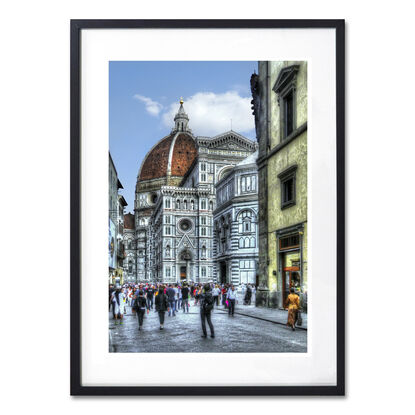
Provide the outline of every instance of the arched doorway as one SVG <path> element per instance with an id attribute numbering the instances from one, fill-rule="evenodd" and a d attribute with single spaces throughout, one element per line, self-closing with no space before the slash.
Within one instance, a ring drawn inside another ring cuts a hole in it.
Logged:
<path id="1" fill-rule="evenodd" d="M 186 280 L 189 281 L 191 280 L 191 263 L 192 257 L 191 253 L 188 249 L 184 249 L 180 254 L 179 259 L 179 280 L 182 281 Z"/>

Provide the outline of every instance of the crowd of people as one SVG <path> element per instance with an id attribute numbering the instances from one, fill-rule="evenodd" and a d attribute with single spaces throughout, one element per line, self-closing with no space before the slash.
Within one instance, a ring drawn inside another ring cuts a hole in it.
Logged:
<path id="1" fill-rule="evenodd" d="M 142 329 L 145 314 L 154 309 L 159 314 L 160 330 L 164 330 L 165 313 L 174 317 L 181 309 L 183 313 L 189 313 L 190 305 L 199 306 L 201 314 L 203 337 L 206 337 L 206 321 L 210 328 L 212 337 L 214 337 L 214 331 L 211 319 L 211 312 L 213 308 L 221 305 L 228 310 L 228 315 L 232 317 L 235 311 L 235 305 L 238 301 L 238 291 L 232 284 L 198 283 L 180 284 L 147 283 L 143 284 L 125 284 L 121 286 L 109 285 L 109 306 L 116 324 L 123 324 L 123 319 L 126 312 L 126 306 L 130 307 L 137 316 L 140 330 Z M 255 295 L 256 289 L 254 285 L 248 284 L 241 290 L 244 304 L 249 305 Z"/>
<path id="2" fill-rule="evenodd" d="M 230 317 L 234 317 L 235 307 L 238 302 L 238 297 L 242 298 L 244 305 L 255 304 L 256 288 L 253 284 L 242 285 L 239 291 L 233 284 L 197 283 L 190 283 L 184 282 L 171 284 L 157 283 L 113 285 L 109 285 L 109 308 L 112 312 L 115 323 L 122 325 L 127 305 L 138 317 L 138 330 L 142 330 L 145 314 L 153 310 L 158 313 L 160 330 L 164 330 L 165 313 L 167 312 L 169 317 L 175 317 L 178 312 L 189 313 L 190 306 L 198 306 L 200 309 L 203 337 L 207 337 L 206 321 L 210 329 L 211 337 L 215 337 L 213 325 L 211 319 L 211 313 L 215 306 L 227 310 Z M 292 291 L 287 299 L 288 317 L 287 325 L 294 330 L 299 310 L 299 296 Z"/>

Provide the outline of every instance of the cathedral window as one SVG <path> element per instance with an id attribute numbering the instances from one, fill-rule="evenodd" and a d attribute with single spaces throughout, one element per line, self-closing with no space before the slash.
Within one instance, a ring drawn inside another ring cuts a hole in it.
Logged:
<path id="1" fill-rule="evenodd" d="M 248 237 L 247 236 L 244 240 L 244 248 L 249 248 L 250 246 L 250 241 Z"/>
<path id="2" fill-rule="evenodd" d="M 201 268 L 201 274 L 202 278 L 205 278 L 206 276 L 206 267 L 204 266 L 202 267 Z"/>
<path id="3" fill-rule="evenodd" d="M 165 274 L 166 278 L 170 278 L 171 274 L 171 267 L 166 267 L 165 272 Z"/>
<path id="4" fill-rule="evenodd" d="M 255 248 L 255 238 L 253 237 L 251 237 L 250 242 L 250 246 L 251 248 Z"/>
<path id="5" fill-rule="evenodd" d="M 202 225 L 206 225 L 206 217 L 202 216 L 204 217 L 201 217 L 201 223 Z"/>
<path id="6" fill-rule="evenodd" d="M 209 204 L 209 209 L 212 210 L 213 210 L 213 201 L 210 201 Z"/>
<path id="7" fill-rule="evenodd" d="M 165 203 L 165 207 L 169 209 L 170 207 L 170 199 L 166 199 Z"/>
<path id="8" fill-rule="evenodd" d="M 176 201 L 176 209 L 180 209 L 180 201 L 178 198 Z"/>
<path id="9" fill-rule="evenodd" d="M 201 171 L 205 172 L 206 170 L 206 164 L 205 163 L 201 163 Z"/>
<path id="10" fill-rule="evenodd" d="M 206 200 L 204 199 L 202 199 L 201 204 L 201 209 L 204 210 L 206 209 Z"/>
<path id="11" fill-rule="evenodd" d="M 207 174 L 203 173 L 201 175 L 201 182 L 206 182 L 206 175 Z"/>
<path id="12" fill-rule="evenodd" d="M 170 226 L 166 226 L 166 233 L 164 234 L 169 235 L 171 234 L 171 227 Z"/>
<path id="13" fill-rule="evenodd" d="M 184 200 L 184 209 L 187 210 L 188 208 L 188 204 L 187 200 Z"/>
<path id="14" fill-rule="evenodd" d="M 206 229 L 207 228 L 203 227 L 201 229 L 201 234 L 202 236 L 206 236 L 207 234 Z"/>

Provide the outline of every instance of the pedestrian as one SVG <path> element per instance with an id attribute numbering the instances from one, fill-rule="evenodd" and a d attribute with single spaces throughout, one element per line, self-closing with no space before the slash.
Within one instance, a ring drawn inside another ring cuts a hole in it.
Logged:
<path id="1" fill-rule="evenodd" d="M 135 307 L 137 314 L 139 326 L 139 330 L 141 331 L 143 325 L 143 321 L 146 309 L 147 309 L 147 314 L 149 311 L 149 307 L 148 309 L 147 301 L 144 295 L 144 292 L 145 291 L 141 290 L 138 292 L 138 296 L 136 296 L 135 303 Z"/>
<path id="2" fill-rule="evenodd" d="M 148 309 L 152 309 L 153 307 L 154 289 L 152 285 L 150 285 L 147 290 L 147 305 Z"/>
<path id="3" fill-rule="evenodd" d="M 219 298 L 220 290 L 217 284 L 216 284 L 212 290 L 212 294 L 214 301 L 214 305 L 216 302 L 217 308 L 219 305 Z"/>
<path id="4" fill-rule="evenodd" d="M 186 308 L 187 309 L 187 313 L 189 313 L 189 288 L 187 285 L 187 283 L 184 283 L 182 288 L 181 290 L 182 300 L 182 304 L 183 312 L 186 312 Z"/>
<path id="5" fill-rule="evenodd" d="M 223 285 L 221 290 L 222 298 L 222 304 L 226 309 L 227 307 L 227 289 L 226 285 Z"/>
<path id="6" fill-rule="evenodd" d="M 209 284 L 205 284 L 202 291 L 201 291 L 196 295 L 200 303 L 200 311 L 202 327 L 203 334 L 202 337 L 205 338 L 207 337 L 206 320 L 210 329 L 211 337 L 213 338 L 215 337 L 214 332 L 214 328 L 211 319 L 211 312 L 213 308 L 214 300 L 212 295 L 211 288 Z"/>
<path id="7" fill-rule="evenodd" d="M 235 304 L 237 300 L 237 292 L 234 287 L 232 284 L 227 291 L 227 296 L 226 298 L 228 302 L 228 315 L 231 316 L 231 315 L 234 316 Z"/>
<path id="8" fill-rule="evenodd" d="M 119 287 L 117 287 L 115 292 L 112 297 L 113 306 L 115 317 L 115 324 L 117 324 L 118 317 L 120 319 L 120 323 L 118 324 L 122 325 L 123 323 L 123 316 L 125 313 L 125 297 L 124 290 Z"/>
<path id="9" fill-rule="evenodd" d="M 175 316 L 175 309 L 176 297 L 176 293 L 172 285 L 170 284 L 166 291 L 167 299 L 168 297 L 168 302 L 170 310 L 169 310 L 168 314 L 169 318 L 171 315 Z"/>
<path id="10" fill-rule="evenodd" d="M 288 311 L 287 326 L 291 327 L 294 332 L 295 330 L 295 325 L 297 317 L 297 314 L 300 308 L 300 300 L 299 296 L 295 293 L 294 287 L 290 287 L 290 293 L 287 298 L 285 306 Z"/>
<path id="11" fill-rule="evenodd" d="M 157 313 L 158 311 L 160 326 L 160 330 L 164 330 L 164 324 L 165 312 L 170 310 L 169 309 L 168 297 L 164 292 L 164 286 L 160 284 L 155 301 L 155 306 Z"/>
<path id="12" fill-rule="evenodd" d="M 244 303 L 245 305 L 249 305 L 251 304 L 251 300 L 252 292 L 250 285 L 248 283 L 246 290 L 244 299 Z"/>

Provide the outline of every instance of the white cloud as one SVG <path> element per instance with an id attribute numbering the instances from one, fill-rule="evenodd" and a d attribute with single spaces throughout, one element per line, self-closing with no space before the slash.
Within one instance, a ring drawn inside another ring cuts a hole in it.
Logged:
<path id="1" fill-rule="evenodd" d="M 186 112 L 189 116 L 189 126 L 195 135 L 213 136 L 222 133 L 231 129 L 231 118 L 232 120 L 232 129 L 237 132 L 248 132 L 254 130 L 254 119 L 251 108 L 251 97 L 243 97 L 236 91 L 228 91 L 228 92 L 217 94 L 210 92 L 199 92 L 184 100 L 184 107 Z M 174 102 L 164 111 L 162 116 L 163 124 L 167 127 L 173 127 L 174 123 L 174 117 L 177 112 L 179 107 L 179 102 Z"/>
<path id="2" fill-rule="evenodd" d="M 163 107 L 163 105 L 156 101 L 154 101 L 150 98 L 139 94 L 136 94 L 132 97 L 144 103 L 145 104 L 145 108 L 148 113 L 153 116 L 158 116 Z"/>

